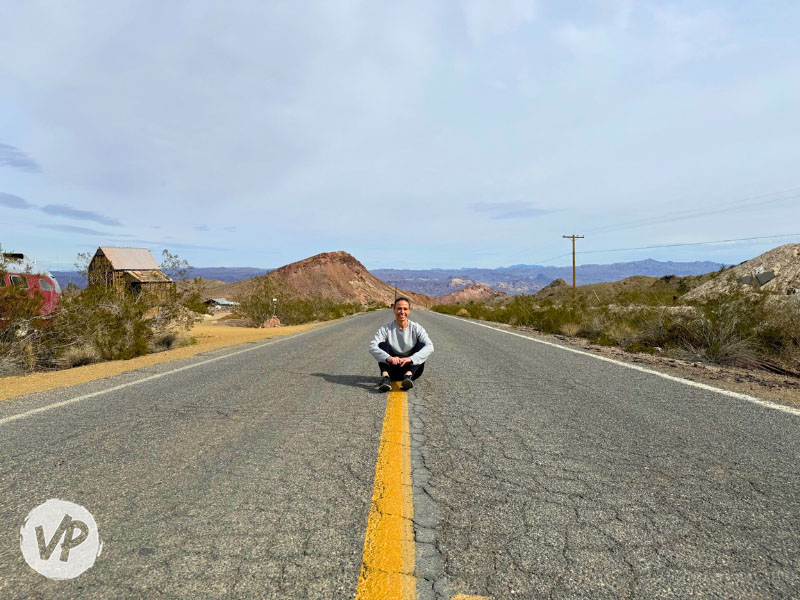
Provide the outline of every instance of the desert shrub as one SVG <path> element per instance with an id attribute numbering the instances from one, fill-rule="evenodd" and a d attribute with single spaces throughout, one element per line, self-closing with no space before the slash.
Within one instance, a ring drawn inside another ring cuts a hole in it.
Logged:
<path id="1" fill-rule="evenodd" d="M 574 322 L 568 322 L 561 325 L 560 330 L 561 333 L 569 337 L 576 337 L 581 330 L 581 324 Z"/>
<path id="2" fill-rule="evenodd" d="M 54 359 L 54 365 L 59 368 L 71 368 L 95 363 L 102 360 L 96 348 L 90 344 L 81 344 L 83 345 L 72 346 L 67 348 Z"/>
<path id="3" fill-rule="evenodd" d="M 145 295 L 136 296 L 130 293 L 99 286 L 92 286 L 78 293 L 71 293 L 62 295 L 60 306 L 55 316 L 50 334 L 60 354 L 68 348 L 89 343 L 98 353 L 103 360 L 127 359 L 148 353 L 148 343 L 155 333 L 150 327 L 152 319 L 146 316 L 153 307 L 151 298 Z"/>
<path id="4" fill-rule="evenodd" d="M 456 315 L 458 311 L 464 307 L 457 304 L 447 305 L 441 304 L 439 305 L 435 305 L 431 307 L 431 311 L 438 312 L 443 314 Z"/>
<path id="5" fill-rule="evenodd" d="M 175 345 L 180 348 L 189 346 L 196 345 L 198 342 L 197 338 L 187 335 L 180 335 L 176 341 Z"/>
<path id="6" fill-rule="evenodd" d="M 462 307 L 462 308 L 458 309 L 455 315 L 461 317 L 470 317 L 470 314 L 468 310 Z"/>
<path id="7" fill-rule="evenodd" d="M 34 370 L 37 366 L 39 350 L 42 342 L 42 331 L 47 321 L 38 315 L 43 305 L 43 298 L 38 289 L 32 297 L 24 290 L 15 286 L 0 287 L 0 362 L 2 362 L 2 371 L 11 374 L 17 374 Z"/>
<path id="8" fill-rule="evenodd" d="M 294 325 L 316 321 L 337 319 L 361 311 L 363 306 L 353 303 L 339 303 L 320 297 L 309 299 L 295 299 L 289 298 L 279 302 L 276 314 L 283 324 Z"/>
<path id="9" fill-rule="evenodd" d="M 0 287 L 0 376 L 45 369 L 67 368 L 104 360 L 132 358 L 146 353 L 151 349 L 160 349 L 172 345 L 177 331 L 191 326 L 200 317 L 187 307 L 193 300 L 187 303 L 185 295 L 175 294 L 168 298 L 159 298 L 146 294 L 134 294 L 98 286 L 80 290 L 72 285 L 62 292 L 58 307 L 48 317 L 39 317 L 39 312 L 43 302 L 41 294 L 28 295 L 24 290 L 11 286 Z"/>
<path id="10" fill-rule="evenodd" d="M 178 294 L 178 302 L 184 307 L 189 310 L 199 314 L 209 314 L 209 309 L 202 298 L 205 290 L 205 286 L 200 278 L 195 278 L 189 285 Z"/>
<path id="11" fill-rule="evenodd" d="M 339 318 L 362 311 L 364 307 L 360 304 L 354 303 L 340 303 L 321 297 L 313 297 L 309 299 L 293 298 L 280 293 L 266 278 L 254 289 L 248 294 L 240 296 L 238 300 L 240 304 L 237 311 L 252 327 L 262 327 L 274 315 L 278 317 L 282 324 L 293 325 L 322 320 L 330 320 Z"/>
<path id="12" fill-rule="evenodd" d="M 662 351 L 684 358 L 717 364 L 751 366 L 771 368 L 777 363 L 795 370 L 800 366 L 800 307 L 788 300 L 759 293 L 738 291 L 689 305 L 675 306 L 673 297 L 665 291 L 648 296 L 633 292 L 626 297 L 630 300 L 637 300 L 635 304 L 619 305 L 621 295 L 615 296 L 614 304 L 598 302 L 590 306 L 580 297 L 557 304 L 548 300 L 538 301 L 532 296 L 515 296 L 499 307 L 478 303 L 434 306 L 432 310 L 448 314 L 458 314 L 463 310 L 470 317 L 535 328 L 546 333 L 559 333 L 582 336 L 597 344 L 619 346 L 629 351 L 654 353 Z"/>
<path id="13" fill-rule="evenodd" d="M 259 328 L 264 326 L 264 323 L 273 315 L 277 308 L 273 298 L 277 298 L 277 289 L 266 280 L 262 280 L 258 286 L 247 294 L 243 295 L 238 298 L 239 306 L 237 311 L 251 326 Z"/>
<path id="14" fill-rule="evenodd" d="M 0 347 L 0 378 L 20 375 L 24 372 L 21 366 L 14 360 L 10 354 L 3 352 L 4 348 Z"/>
<path id="15" fill-rule="evenodd" d="M 155 337 L 151 340 L 151 351 L 157 352 L 160 351 L 168 350 L 175 346 L 178 339 L 178 333 L 174 331 L 167 331 Z"/>
<path id="16" fill-rule="evenodd" d="M 748 293 L 737 291 L 711 299 L 698 306 L 701 312 L 687 330 L 685 344 L 688 350 L 698 353 L 700 358 L 723 364 L 756 364 L 771 360 L 796 361 L 800 336 L 800 313 L 796 305 L 778 301 L 764 293 Z"/>

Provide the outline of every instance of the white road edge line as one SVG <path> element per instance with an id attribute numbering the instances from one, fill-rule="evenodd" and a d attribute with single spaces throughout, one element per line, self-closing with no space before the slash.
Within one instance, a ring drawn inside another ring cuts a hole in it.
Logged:
<path id="1" fill-rule="evenodd" d="M 541 344 L 557 348 L 577 354 L 582 355 L 660 377 L 669 380 L 705 390 L 715 392 L 734 398 L 744 400 L 762 406 L 795 415 L 800 417 L 800 409 L 775 403 L 742 393 L 729 391 L 706 384 L 697 382 L 617 360 L 597 355 L 551 342 L 527 336 L 463 318 L 439 313 L 451 318 L 529 340 Z"/>
<path id="2" fill-rule="evenodd" d="M 324 328 L 320 327 L 277 339 L 273 339 L 255 346 L 181 367 L 162 373 L 155 374 L 141 379 L 65 400 L 0 419 L 0 425 L 77 402 L 104 394 L 140 384 L 186 370 L 194 368 L 220 360 L 259 349 L 283 341 L 295 338 Z"/>

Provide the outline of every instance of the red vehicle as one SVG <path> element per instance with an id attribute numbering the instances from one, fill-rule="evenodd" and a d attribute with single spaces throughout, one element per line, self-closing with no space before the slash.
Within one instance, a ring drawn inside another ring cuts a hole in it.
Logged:
<path id="1" fill-rule="evenodd" d="M 28 263 L 22 254 L 5 253 L 4 256 L 6 264 L 5 268 L 7 272 L 0 276 L 0 287 L 9 286 L 15 286 L 26 290 L 29 296 L 34 296 L 37 291 L 41 293 L 44 301 L 41 311 L 41 316 L 47 316 L 54 311 L 58 303 L 61 292 L 60 286 L 54 276 L 48 271 L 37 270 Z"/>

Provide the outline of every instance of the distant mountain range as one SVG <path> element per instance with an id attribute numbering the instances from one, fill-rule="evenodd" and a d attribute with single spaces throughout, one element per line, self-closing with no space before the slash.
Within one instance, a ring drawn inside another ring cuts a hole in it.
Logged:
<path id="1" fill-rule="evenodd" d="M 482 284 L 511 295 L 534 293 L 560 277 L 571 284 L 572 267 L 555 267 L 519 264 L 495 269 L 481 269 L 475 268 L 418 270 L 376 269 L 368 272 L 391 286 L 432 297 L 442 296 L 474 284 Z M 577 269 L 577 281 L 579 285 L 617 281 L 635 275 L 658 277 L 669 275 L 683 276 L 703 274 L 720 269 L 721 264 L 713 262 L 662 262 L 649 259 L 640 261 L 605 264 L 580 265 Z M 190 272 L 190 276 L 231 283 L 266 274 L 273 270 L 241 267 L 197 267 Z M 70 282 L 85 288 L 86 282 L 75 272 L 54 270 L 53 274 L 64 288 Z"/>
<path id="2" fill-rule="evenodd" d="M 398 287 L 431 296 L 441 296 L 473 284 L 483 284 L 510 295 L 535 293 L 559 277 L 572 284 L 572 267 L 555 267 L 519 264 L 511 266 L 492 269 L 464 268 L 458 269 L 403 270 L 391 269 L 378 269 L 369 271 L 380 279 Z M 579 285 L 617 281 L 629 277 L 639 275 L 658 277 L 669 275 L 683 276 L 704 274 L 719 269 L 722 264 L 708 261 L 694 262 L 664 262 L 648 259 L 643 261 L 626 262 L 603 265 L 595 264 L 578 266 L 576 278 Z"/>

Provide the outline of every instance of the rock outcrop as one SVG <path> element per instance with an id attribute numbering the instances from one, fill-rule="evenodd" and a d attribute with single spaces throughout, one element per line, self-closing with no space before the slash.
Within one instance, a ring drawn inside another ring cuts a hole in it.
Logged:
<path id="1" fill-rule="evenodd" d="M 800 294 L 800 244 L 785 244 L 722 272 L 717 276 L 681 297 L 685 300 L 703 300 L 717 295 L 739 291 L 752 291 L 761 290 L 780 295 L 791 295 Z"/>
<path id="2" fill-rule="evenodd" d="M 465 303 L 471 301 L 484 301 L 507 296 L 505 292 L 495 290 L 484 284 L 472 284 L 460 290 L 455 291 L 441 297 L 433 299 L 433 304 L 446 304 Z"/>

